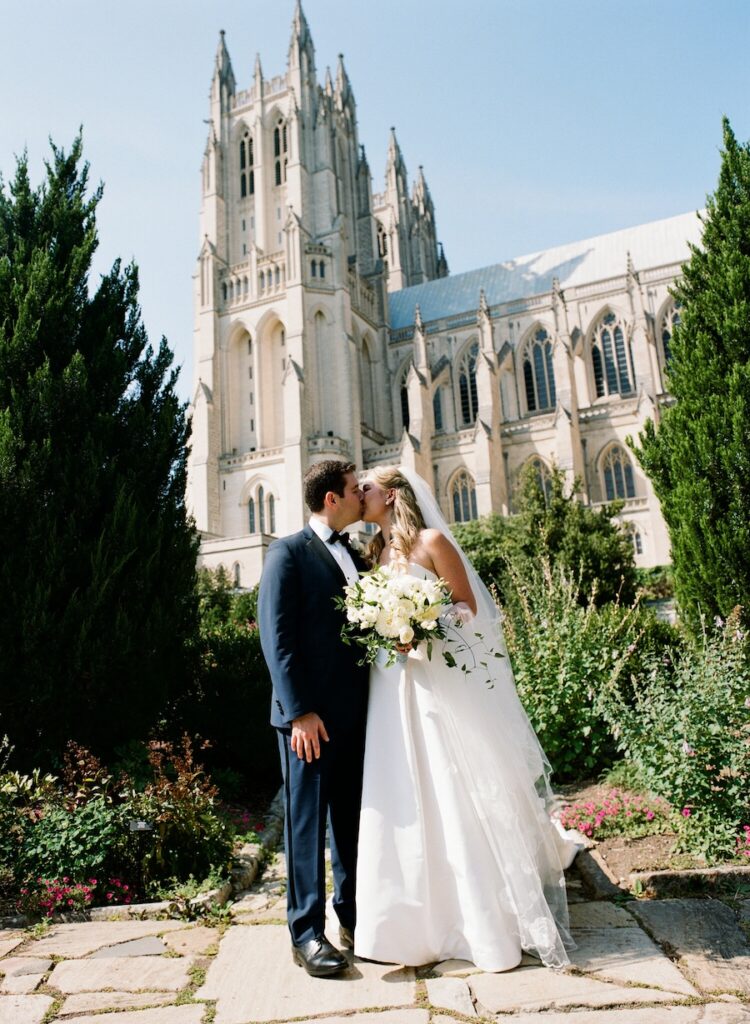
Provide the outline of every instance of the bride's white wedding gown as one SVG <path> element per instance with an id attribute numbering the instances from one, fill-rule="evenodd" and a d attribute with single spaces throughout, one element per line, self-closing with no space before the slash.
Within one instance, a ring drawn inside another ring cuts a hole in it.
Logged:
<path id="1" fill-rule="evenodd" d="M 363 958 L 417 966 L 451 958 L 465 959 L 488 971 L 503 971 L 517 966 L 526 948 L 554 967 L 566 963 L 567 925 L 560 836 L 550 822 L 544 799 L 546 761 L 528 726 L 519 725 L 521 712 L 506 657 L 492 668 L 494 687 L 488 687 L 486 670 L 465 677 L 459 668 L 448 668 L 442 656 L 442 643 L 437 641 L 430 661 L 422 648 L 387 669 L 383 655 L 371 670 L 357 876 L 355 953 Z M 434 574 L 413 562 L 408 572 L 425 578 Z"/>

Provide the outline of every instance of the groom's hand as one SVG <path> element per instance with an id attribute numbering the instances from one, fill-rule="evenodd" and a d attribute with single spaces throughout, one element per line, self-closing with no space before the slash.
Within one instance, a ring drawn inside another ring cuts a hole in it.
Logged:
<path id="1" fill-rule="evenodd" d="M 315 713 L 309 713 L 292 720 L 291 748 L 297 755 L 300 760 L 304 759 L 309 763 L 320 757 L 320 743 L 321 739 L 327 742 L 329 738 L 322 719 Z"/>

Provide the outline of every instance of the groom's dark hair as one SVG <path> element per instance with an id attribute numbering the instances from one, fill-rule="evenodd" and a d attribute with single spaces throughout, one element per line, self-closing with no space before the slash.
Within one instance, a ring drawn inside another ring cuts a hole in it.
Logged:
<path id="1" fill-rule="evenodd" d="M 305 501 L 311 512 L 320 512 L 324 506 L 325 496 L 329 491 L 343 497 L 346 485 L 346 475 L 356 471 L 356 464 L 333 460 L 326 460 L 315 464 L 309 468 L 304 478 L 304 493 Z"/>

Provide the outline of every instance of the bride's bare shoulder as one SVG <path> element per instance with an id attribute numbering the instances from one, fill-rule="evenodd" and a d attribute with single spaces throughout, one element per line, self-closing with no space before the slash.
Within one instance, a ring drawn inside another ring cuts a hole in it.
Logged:
<path id="1" fill-rule="evenodd" d="M 443 533 L 439 530 L 435 528 L 426 528 L 420 531 L 419 540 L 424 547 L 429 551 L 433 549 L 439 549 L 445 544 L 450 543 Z"/>

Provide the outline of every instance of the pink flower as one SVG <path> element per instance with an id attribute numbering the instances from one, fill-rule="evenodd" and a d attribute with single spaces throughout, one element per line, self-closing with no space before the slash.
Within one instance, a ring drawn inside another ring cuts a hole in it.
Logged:
<path id="1" fill-rule="evenodd" d="M 648 821 L 652 821 L 655 816 L 654 812 L 650 810 L 648 810 L 645 816 Z"/>
<path id="2" fill-rule="evenodd" d="M 687 818 L 691 816 L 691 809 L 688 807 L 683 807 L 682 812 L 683 817 Z"/>

